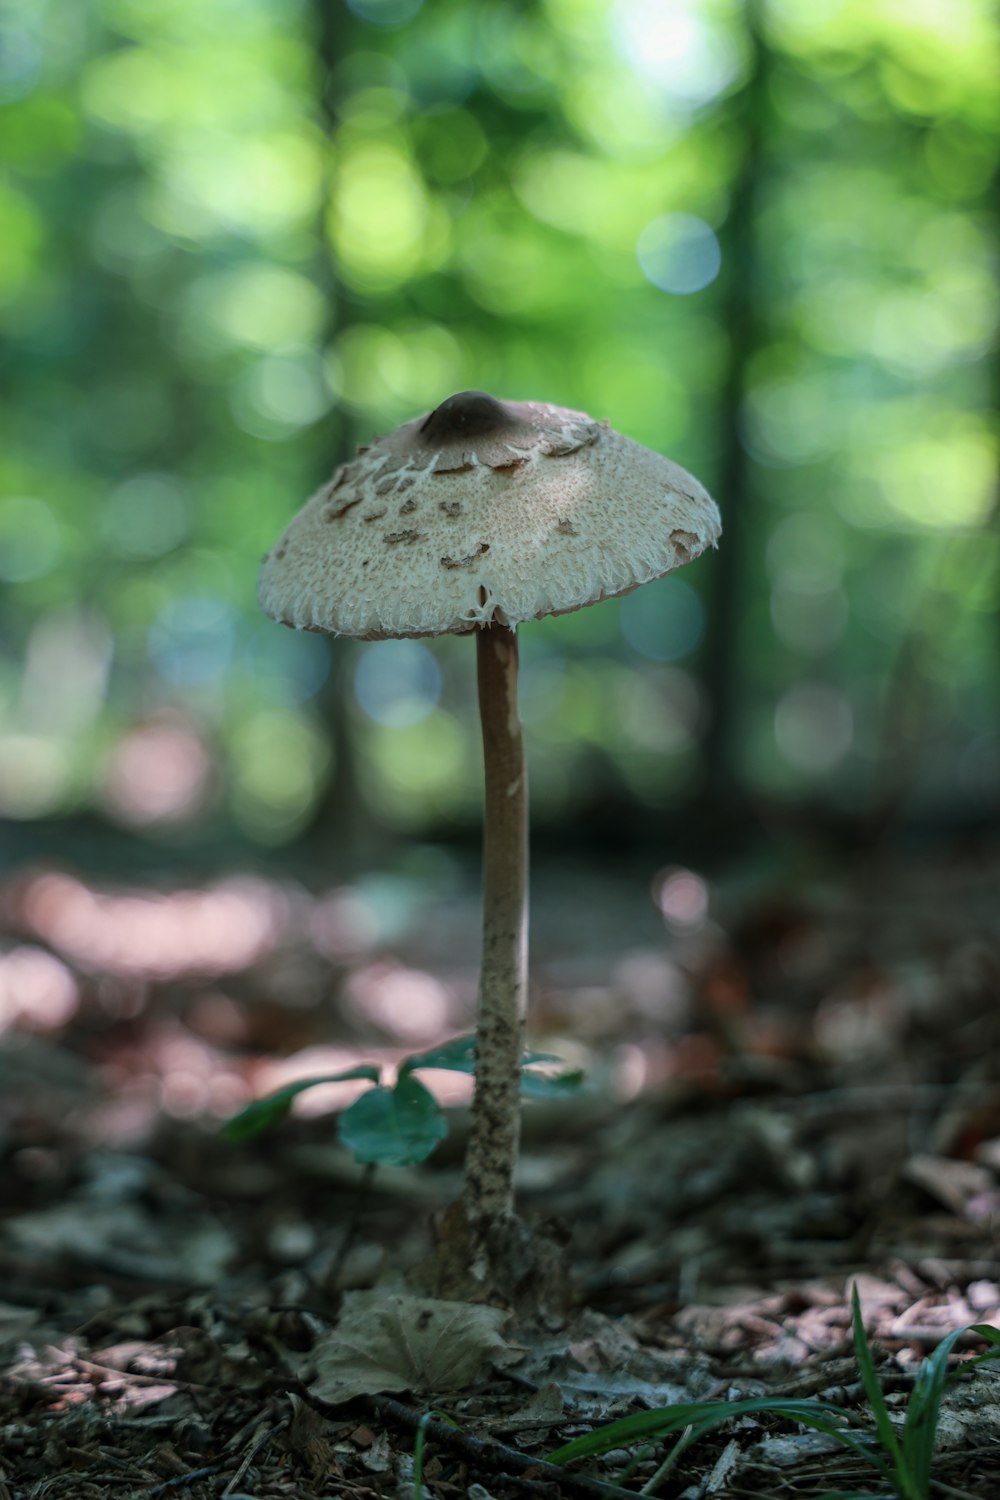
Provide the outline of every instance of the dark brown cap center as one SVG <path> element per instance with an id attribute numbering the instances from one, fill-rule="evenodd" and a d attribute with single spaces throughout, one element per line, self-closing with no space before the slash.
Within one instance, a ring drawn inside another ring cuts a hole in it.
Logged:
<path id="1" fill-rule="evenodd" d="M 458 393 L 448 398 L 426 418 L 420 429 L 421 437 L 428 443 L 445 443 L 451 440 L 483 436 L 516 425 L 516 419 L 503 403 L 483 391 L 470 390 Z"/>

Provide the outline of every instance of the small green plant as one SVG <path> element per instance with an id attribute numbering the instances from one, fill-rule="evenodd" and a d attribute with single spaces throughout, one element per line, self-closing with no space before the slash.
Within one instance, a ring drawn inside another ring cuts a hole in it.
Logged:
<path id="1" fill-rule="evenodd" d="M 428 1425 L 434 1419 L 460 1431 L 459 1424 L 446 1412 L 432 1408 L 423 1413 L 417 1426 L 413 1458 L 413 1500 L 424 1500 L 424 1460 Z"/>
<path id="2" fill-rule="evenodd" d="M 799 1400 L 759 1398 L 730 1402 L 718 1401 L 683 1403 L 622 1418 L 571 1441 L 551 1454 L 548 1461 L 559 1466 L 633 1444 L 677 1436 L 669 1455 L 640 1493 L 652 1495 L 683 1453 L 703 1436 L 736 1416 L 765 1413 L 780 1416 L 823 1432 L 845 1445 L 872 1467 L 889 1490 L 882 1492 L 901 1500 L 928 1500 L 931 1486 L 931 1465 L 942 1397 L 946 1386 L 955 1376 L 985 1362 L 1000 1359 L 1000 1331 L 985 1324 L 953 1331 L 921 1364 L 901 1425 L 892 1420 L 878 1380 L 870 1345 L 863 1324 L 857 1287 L 852 1294 L 853 1338 L 862 1380 L 871 1409 L 870 1416 L 845 1412 L 835 1404 L 812 1398 Z M 949 1368 L 949 1358 L 957 1342 L 969 1331 L 993 1348 L 956 1368 Z M 837 1492 L 825 1495 L 819 1500 L 880 1500 L 871 1494 Z"/>
<path id="3" fill-rule="evenodd" d="M 230 1141 L 242 1141 L 269 1130 L 287 1116 L 297 1095 L 318 1085 L 360 1080 L 374 1084 L 339 1116 L 338 1137 L 359 1164 L 410 1165 L 424 1161 L 448 1133 L 446 1114 L 430 1091 L 413 1075 L 420 1070 L 441 1070 L 475 1074 L 475 1036 L 460 1036 L 438 1047 L 403 1059 L 393 1085 L 382 1085 L 380 1067 L 365 1063 L 338 1073 L 295 1081 L 250 1104 L 225 1124 L 221 1134 Z M 540 1070 L 561 1061 L 547 1053 L 529 1052 L 522 1058 L 522 1095 L 534 1099 L 559 1097 L 581 1086 L 582 1073 L 576 1069 L 553 1073 Z"/>

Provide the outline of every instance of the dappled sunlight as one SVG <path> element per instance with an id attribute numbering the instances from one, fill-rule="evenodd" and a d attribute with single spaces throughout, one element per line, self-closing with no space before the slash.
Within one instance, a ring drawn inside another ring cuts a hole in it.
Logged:
<path id="1" fill-rule="evenodd" d="M 38 1394 L 48 1415 L 64 1415 L 92 1401 L 117 1419 L 140 1420 L 140 1413 L 176 1395 L 180 1385 L 172 1380 L 183 1348 L 170 1343 L 134 1341 L 83 1355 L 78 1337 L 72 1335 L 59 1344 L 49 1343 L 43 1350 L 24 1345 L 6 1373 L 14 1389 Z"/>
<path id="2" fill-rule="evenodd" d="M 59 1030 L 71 1021 L 79 1006 L 79 987 L 70 969 L 55 956 L 39 948 L 21 945 L 0 954 L 0 1034 L 14 1026 L 39 1032 Z"/>
<path id="3" fill-rule="evenodd" d="M 639 1097 L 646 1086 L 650 1071 L 648 1058 L 644 1049 L 636 1044 L 623 1044 L 614 1050 L 612 1062 L 616 1095 L 622 1103 Z"/>
<path id="4" fill-rule="evenodd" d="M 695 933 L 705 926 L 709 909 L 709 888 L 705 879 L 694 872 L 683 868 L 668 868 L 654 878 L 653 889 L 654 900 L 662 913 L 666 926 L 675 933 L 686 935 Z"/>
<path id="5" fill-rule="evenodd" d="M 248 1089 L 238 1070 L 227 1063 L 225 1056 L 187 1033 L 178 1030 L 175 1034 L 166 1033 L 154 1048 L 153 1058 L 158 1074 L 158 1102 L 164 1113 L 176 1119 L 196 1119 L 206 1115 L 226 1119 L 247 1101 Z"/>
<path id="6" fill-rule="evenodd" d="M 343 887 L 319 897 L 311 909 L 307 919 L 309 937 L 319 952 L 330 958 L 343 961 L 358 957 L 373 946 L 379 934 L 378 916 L 371 902 L 362 893 L 351 887 Z"/>
<path id="7" fill-rule="evenodd" d="M 617 44 L 634 69 L 662 88 L 666 108 L 679 112 L 703 106 L 732 84 L 739 75 L 742 58 L 734 37 L 723 29 L 706 7 L 688 0 L 665 7 L 652 0 L 616 0 L 610 11 Z"/>
<path id="8" fill-rule="evenodd" d="M 123 975 L 158 977 L 187 974 L 218 974 L 245 968 L 275 948 L 287 921 L 287 903 L 276 885 L 248 878 L 229 880 L 209 889 L 119 894 L 95 891 L 72 876 L 52 872 L 28 878 L 15 898 L 16 907 L 26 927 L 84 968 Z"/>
<path id="9" fill-rule="evenodd" d="M 263 1061 L 254 1072 L 254 1095 L 260 1098 L 291 1083 L 310 1078 L 336 1074 L 366 1063 L 391 1067 L 397 1054 L 376 1047 L 350 1048 L 339 1046 L 317 1045 L 297 1052 L 283 1059 Z M 371 1085 L 363 1080 L 318 1085 L 298 1095 L 293 1102 L 293 1113 L 305 1119 L 342 1110 Z"/>
<path id="10" fill-rule="evenodd" d="M 559 648 L 543 683 L 525 673 L 525 717 L 540 749 L 533 795 L 556 822 L 576 797 L 597 797 L 609 758 L 634 809 L 685 805 L 696 792 L 699 749 L 716 730 L 733 738 L 732 775 L 743 790 L 829 799 L 882 771 L 888 743 L 865 724 L 856 682 L 877 702 L 910 623 L 928 610 L 925 584 L 944 537 L 969 536 L 970 554 L 940 582 L 944 634 L 909 631 L 915 672 L 950 687 L 923 697 L 915 741 L 950 744 L 915 780 L 928 804 L 991 804 L 998 788 L 980 685 L 991 639 L 973 576 L 995 497 L 998 447 L 990 422 L 990 357 L 1000 316 L 987 200 L 994 174 L 995 27 L 981 4 L 779 3 L 761 8 L 645 0 L 558 0 L 525 14 L 389 0 L 351 0 L 334 58 L 283 4 L 144 6 L 114 3 L 50 52 L 30 5 L 10 18 L 10 170 L 1 190 L 0 319 L 22 366 L 0 472 L 0 579 L 11 588 L 0 655 L 0 814 L 19 820 L 105 811 L 127 827 L 196 836 L 203 808 L 263 849 L 289 846 L 322 814 L 331 780 L 356 766 L 359 810 L 394 833 L 427 835 L 473 818 L 480 792 L 470 665 L 423 642 L 355 654 L 349 721 L 331 734 L 327 652 L 312 639 L 262 645 L 252 587 L 261 554 L 290 513 L 356 445 L 469 386 L 582 408 L 704 477 L 739 552 L 724 584 L 721 561 L 542 627 Z M 635 662 L 685 665 L 645 707 Z M 736 581 L 739 632 L 713 596 Z M 190 726 L 190 742 L 149 727 L 170 719 Z M 741 684 L 738 714 L 720 665 L 726 658 Z M 758 519 L 743 541 L 728 506 Z M 58 411 L 58 442 L 36 414 Z"/>
<path id="11" fill-rule="evenodd" d="M 262 1097 L 289 1084 L 310 1078 L 336 1074 L 361 1065 L 373 1065 L 379 1069 L 381 1083 L 389 1088 L 397 1080 L 399 1065 L 407 1055 L 406 1047 L 362 1044 L 354 1047 L 318 1045 L 295 1053 L 281 1060 L 264 1060 L 253 1071 L 253 1096 Z M 297 1096 L 292 1105 L 292 1113 L 304 1119 L 341 1112 L 372 1086 L 368 1081 L 353 1081 L 319 1084 Z M 467 1105 L 471 1101 L 472 1081 L 470 1075 L 447 1070 L 420 1070 L 420 1081 L 444 1107 Z"/>
<path id="12" fill-rule="evenodd" d="M 406 154 L 391 138 L 365 137 L 352 131 L 345 139 L 329 221 L 330 237 L 340 256 L 341 273 L 353 288 L 370 295 L 386 291 L 405 281 L 417 271 L 440 263 L 447 253 L 449 234 L 448 222 L 428 197 L 423 182 Z"/>
<path id="13" fill-rule="evenodd" d="M 347 979 L 344 990 L 346 1002 L 351 1010 L 402 1042 L 426 1045 L 438 1038 L 453 1024 L 454 1001 L 446 986 L 437 977 L 421 971 L 383 962 L 355 970 Z"/>
<path id="14" fill-rule="evenodd" d="M 120 741 L 109 754 L 104 784 L 104 802 L 111 816 L 122 822 L 139 826 L 180 821 L 193 816 L 205 802 L 214 765 L 201 739 L 185 723 L 166 720 L 139 726 Z"/>
<path id="15" fill-rule="evenodd" d="M 210 1044 L 177 1019 L 155 1019 L 150 1016 L 142 1027 L 133 1028 L 100 1061 L 98 1077 L 109 1102 L 98 1105 L 91 1119 L 90 1133 L 95 1144 L 118 1146 L 146 1138 L 160 1118 L 189 1121 L 227 1119 L 247 1102 L 251 1090 L 240 1063 L 221 1046 Z"/>

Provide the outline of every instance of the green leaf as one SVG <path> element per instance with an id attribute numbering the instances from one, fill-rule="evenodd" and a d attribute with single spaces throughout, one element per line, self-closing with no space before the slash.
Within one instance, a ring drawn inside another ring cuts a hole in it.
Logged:
<path id="1" fill-rule="evenodd" d="M 523 1055 L 521 1092 L 524 1098 L 547 1099 L 561 1097 L 579 1087 L 584 1077 L 582 1070 L 573 1070 L 555 1075 L 546 1075 L 531 1071 L 543 1065 L 562 1064 L 562 1059 L 551 1053 L 528 1051 Z M 474 1075 L 476 1038 L 475 1033 L 455 1038 L 439 1047 L 407 1057 L 400 1065 L 400 1077 L 419 1069 L 438 1069 Z"/>
<path id="2" fill-rule="evenodd" d="M 360 1163 L 376 1163 L 384 1165 L 409 1165 L 424 1161 L 447 1134 L 447 1124 L 443 1112 L 431 1093 L 407 1072 L 399 1077 L 394 1088 L 377 1087 L 362 1096 L 339 1117 L 338 1137 Z"/>
<path id="3" fill-rule="evenodd" d="M 473 1074 L 475 1070 L 475 1055 L 476 1035 L 472 1034 L 457 1037 L 439 1047 L 426 1052 L 409 1056 L 401 1062 L 399 1071 L 401 1077 L 419 1068 L 431 1068 Z"/>
<path id="4" fill-rule="evenodd" d="M 224 1139 L 235 1142 L 251 1138 L 273 1127 L 288 1115 L 294 1098 L 306 1090 L 319 1085 L 359 1080 L 365 1080 L 377 1083 L 380 1076 L 380 1069 L 373 1065 L 361 1065 L 334 1075 L 326 1075 L 296 1081 L 248 1105 L 224 1125 L 220 1133 Z"/>
<path id="5" fill-rule="evenodd" d="M 526 1069 L 522 1074 L 521 1087 L 521 1095 L 525 1098 L 539 1100 L 561 1098 L 576 1091 L 583 1085 L 585 1075 L 582 1069 L 571 1070 L 558 1074 L 544 1074 Z"/>

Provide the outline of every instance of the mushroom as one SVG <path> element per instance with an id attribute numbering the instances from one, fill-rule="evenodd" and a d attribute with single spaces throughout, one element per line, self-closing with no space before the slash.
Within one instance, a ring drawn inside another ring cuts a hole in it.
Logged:
<path id="1" fill-rule="evenodd" d="M 513 1214 L 513 1181 L 519 1143 L 520 1083 L 526 988 L 527 882 L 527 794 L 517 695 L 517 625 L 531 618 L 568 612 L 625 593 L 690 561 L 716 542 L 721 528 L 717 507 L 699 482 L 679 466 L 580 412 L 545 404 L 500 401 L 480 391 L 465 391 L 359 450 L 300 511 L 263 563 L 258 594 L 265 612 L 288 626 L 366 639 L 475 632 L 485 778 L 483 936 L 474 1100 L 461 1207 L 480 1243 Z"/>

